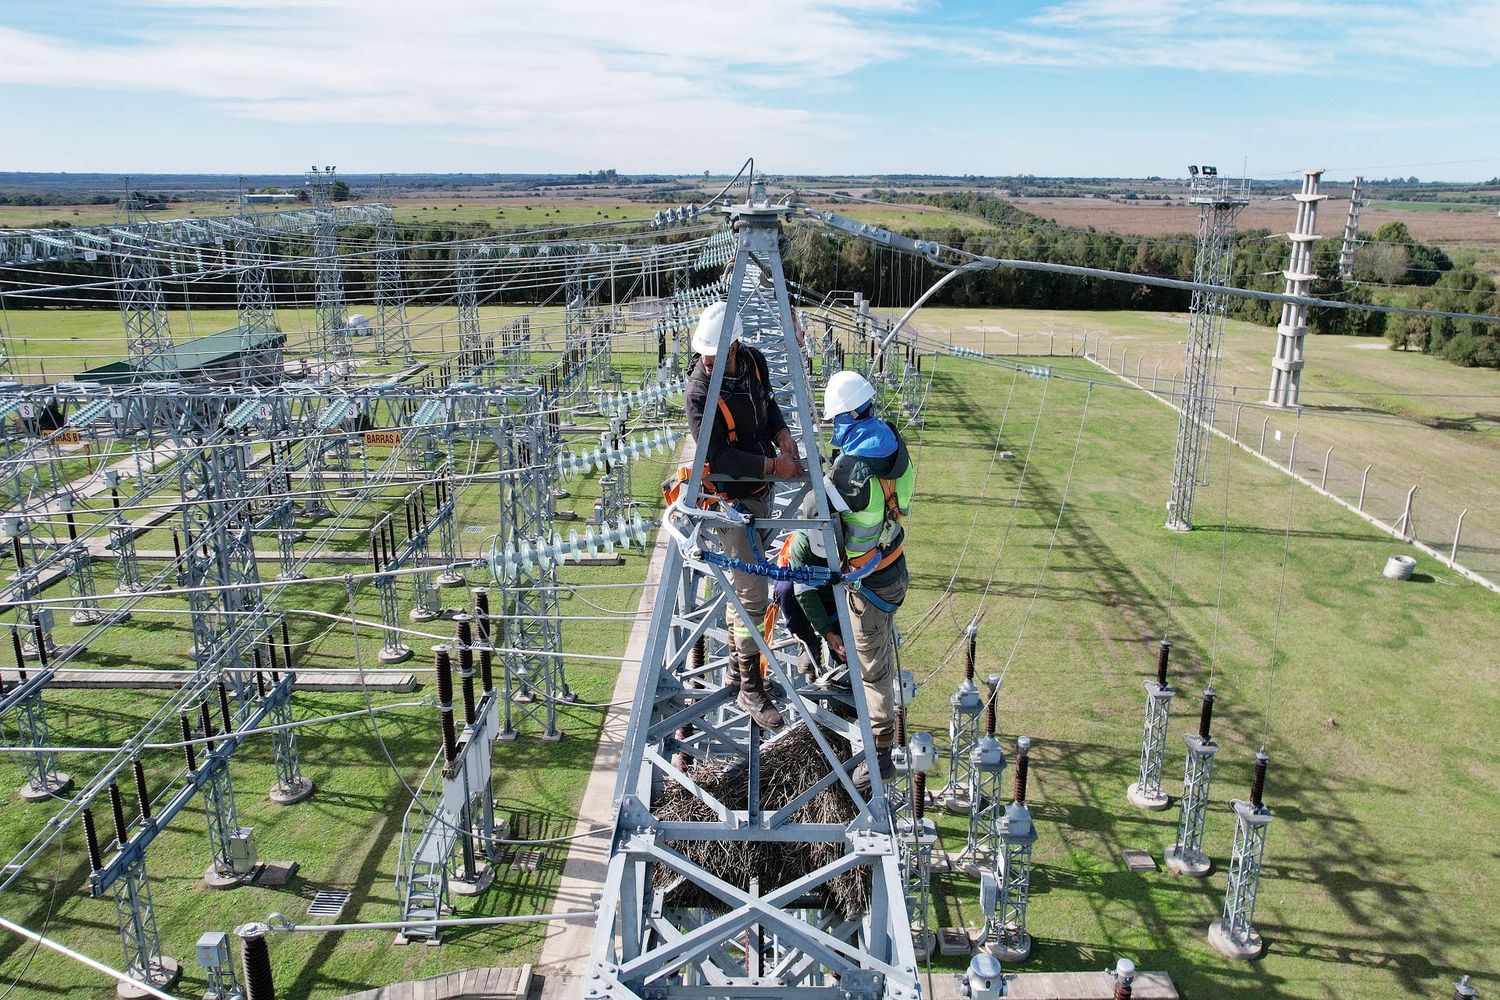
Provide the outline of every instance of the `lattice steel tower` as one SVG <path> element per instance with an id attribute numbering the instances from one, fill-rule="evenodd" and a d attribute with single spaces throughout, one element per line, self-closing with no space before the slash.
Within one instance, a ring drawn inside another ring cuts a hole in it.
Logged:
<path id="1" fill-rule="evenodd" d="M 1348 281 L 1353 279 L 1355 258 L 1358 242 L 1358 224 L 1360 213 L 1366 202 L 1362 195 L 1363 177 L 1356 176 L 1352 186 L 1338 265 L 1338 275 L 1341 280 Z"/>
<path id="2" fill-rule="evenodd" d="M 117 229 L 111 247 L 111 263 L 115 277 L 119 280 L 118 299 L 125 330 L 128 358 L 139 370 L 149 372 L 167 372 L 176 367 L 172 338 L 164 303 L 157 260 L 148 238 L 136 229 Z M 133 195 L 127 190 L 125 214 L 127 219 Z"/>
<path id="3" fill-rule="evenodd" d="M 247 227 L 238 239 L 237 254 L 240 267 L 236 280 L 236 298 L 242 360 L 241 381 L 245 383 L 279 381 L 282 368 L 281 349 L 267 342 L 275 328 L 268 258 L 268 243 L 265 232 L 255 221 L 252 213 L 247 215 Z"/>
<path id="4" fill-rule="evenodd" d="M 352 361 L 352 344 L 346 322 L 344 297 L 340 267 L 337 257 L 337 222 L 332 196 L 336 167 L 313 168 L 305 175 L 314 214 L 313 237 L 317 324 L 317 342 L 322 361 L 335 380 L 347 374 L 347 367 Z"/>
<path id="5" fill-rule="evenodd" d="M 376 308 L 377 312 L 376 351 L 378 364 L 387 364 L 391 353 L 398 349 L 404 362 L 411 363 L 413 358 L 405 305 L 406 299 L 401 268 L 401 253 L 397 246 L 393 214 L 388 208 L 379 214 L 375 230 L 376 258 Z"/>
<path id="6" fill-rule="evenodd" d="M 1203 444 L 1204 431 L 1212 424 L 1226 297 L 1222 293 L 1193 291 L 1185 353 L 1183 387 L 1166 520 L 1168 529 L 1191 530 L 1196 487 L 1206 480 L 1206 454 Z M 1201 207 L 1194 275 L 1194 282 L 1224 286 L 1229 278 L 1235 218 L 1248 201 L 1243 180 L 1238 185 L 1217 176 L 1217 168 L 1191 166 L 1190 202 Z"/>
<path id="7" fill-rule="evenodd" d="M 1287 302 L 1283 304 L 1276 349 L 1272 359 L 1272 379 L 1268 401 L 1273 405 L 1291 407 L 1299 405 L 1301 371 L 1304 364 L 1304 347 L 1307 325 L 1307 305 Z M 1312 248 L 1317 239 L 1316 222 L 1318 204 L 1327 196 L 1319 194 L 1320 170 L 1303 170 L 1303 181 L 1301 191 L 1293 196 L 1298 205 L 1296 228 L 1287 235 L 1290 243 L 1290 259 L 1285 273 L 1285 291 L 1287 295 L 1307 296 L 1317 275 L 1313 270 Z"/>

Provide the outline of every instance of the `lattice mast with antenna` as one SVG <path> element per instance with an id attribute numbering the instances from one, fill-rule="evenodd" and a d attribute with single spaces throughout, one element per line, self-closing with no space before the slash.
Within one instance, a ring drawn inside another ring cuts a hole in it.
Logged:
<path id="1" fill-rule="evenodd" d="M 1355 257 L 1358 244 L 1358 224 L 1360 213 L 1366 202 L 1362 195 L 1363 177 L 1356 176 L 1352 186 L 1338 265 L 1338 275 L 1341 280 L 1348 281 L 1353 280 Z"/>
<path id="2" fill-rule="evenodd" d="M 1227 299 L 1222 293 L 1194 291 L 1192 298 L 1184 362 L 1184 379 L 1167 512 L 1166 527 L 1175 530 L 1191 530 L 1196 488 L 1207 479 L 1206 454 L 1203 444 L 1204 430 L 1212 423 L 1222 335 Z M 1190 166 L 1189 201 L 1201 208 L 1194 273 L 1194 281 L 1219 286 L 1228 284 L 1236 216 L 1248 203 L 1246 183 L 1219 177 L 1215 166 Z"/>
<path id="3" fill-rule="evenodd" d="M 1268 401 L 1273 405 L 1291 407 L 1299 406 L 1300 376 L 1303 366 L 1308 307 L 1304 304 L 1288 302 L 1283 304 L 1276 349 L 1272 359 L 1272 379 Z M 1322 169 L 1303 170 L 1302 189 L 1293 196 L 1298 205 L 1296 227 L 1288 236 L 1291 246 L 1289 263 L 1285 273 L 1287 295 L 1307 296 L 1317 275 L 1313 270 L 1312 247 L 1316 240 L 1317 205 L 1326 197 L 1318 193 Z"/>

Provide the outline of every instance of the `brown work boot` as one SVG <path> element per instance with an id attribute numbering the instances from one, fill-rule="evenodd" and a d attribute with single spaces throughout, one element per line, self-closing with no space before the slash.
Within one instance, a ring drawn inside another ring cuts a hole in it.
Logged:
<path id="1" fill-rule="evenodd" d="M 870 761 L 868 755 L 855 769 L 851 776 L 855 788 L 863 793 L 868 793 L 872 784 L 872 777 Z M 877 746 L 875 750 L 875 764 L 883 780 L 888 780 L 893 776 L 892 747 L 888 746 L 883 747 Z"/>
<path id="2" fill-rule="evenodd" d="M 784 726 L 784 718 L 776 708 L 767 694 L 763 677 L 757 665 L 753 664 L 741 669 L 737 704 L 748 712 L 755 723 L 765 730 L 778 730 Z"/>

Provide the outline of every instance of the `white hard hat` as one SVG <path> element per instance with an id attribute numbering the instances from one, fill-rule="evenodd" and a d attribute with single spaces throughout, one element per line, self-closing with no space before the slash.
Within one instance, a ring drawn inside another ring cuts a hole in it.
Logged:
<path id="1" fill-rule="evenodd" d="M 724 320 L 726 305 L 722 300 L 709 304 L 701 314 L 691 339 L 692 350 L 698 354 L 712 357 L 717 354 L 720 335 Z M 734 318 L 729 340 L 730 344 L 739 340 L 743 333 L 743 323 L 737 314 Z"/>
<path id="2" fill-rule="evenodd" d="M 823 419 L 830 420 L 839 414 L 857 410 L 874 398 L 875 394 L 874 387 L 859 373 L 847 369 L 836 373 L 830 377 L 824 391 L 824 410 Z"/>

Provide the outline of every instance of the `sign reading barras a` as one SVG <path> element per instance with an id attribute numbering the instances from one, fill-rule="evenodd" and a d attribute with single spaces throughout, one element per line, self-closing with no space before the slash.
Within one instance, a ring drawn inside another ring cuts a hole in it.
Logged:
<path id="1" fill-rule="evenodd" d="M 367 446 L 386 446 L 393 447 L 401 444 L 402 436 L 401 431 L 391 430 L 369 431 L 364 434 L 364 441 Z"/>

